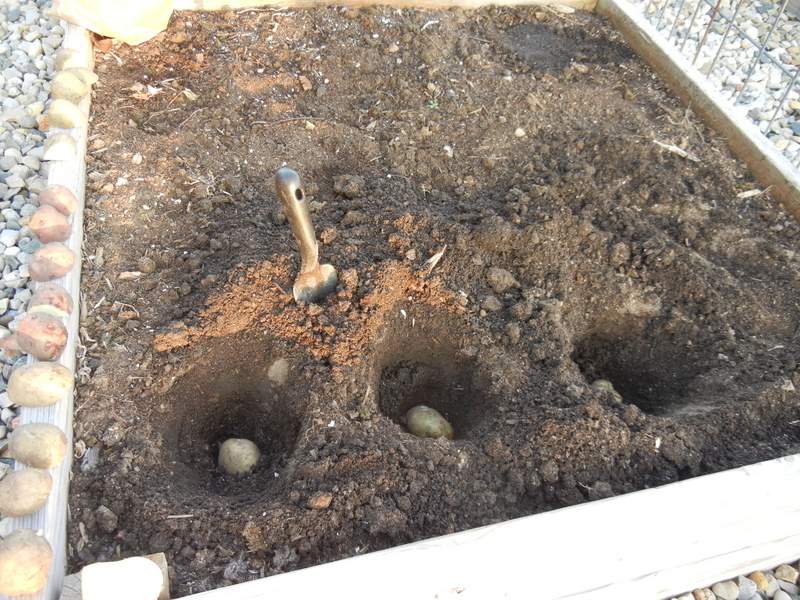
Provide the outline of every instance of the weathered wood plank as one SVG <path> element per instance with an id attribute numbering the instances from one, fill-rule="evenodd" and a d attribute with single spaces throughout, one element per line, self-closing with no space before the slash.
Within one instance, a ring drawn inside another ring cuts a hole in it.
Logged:
<path id="1" fill-rule="evenodd" d="M 45 506 L 35 514 L 11 521 L 11 529 L 26 528 L 42 531 L 52 547 L 54 555 L 47 586 L 43 592 L 34 596 L 26 597 L 30 600 L 56 600 L 59 596 L 66 569 L 66 530 L 68 495 L 72 453 L 72 435 L 73 393 L 53 406 L 40 408 L 25 408 L 20 411 L 21 423 L 48 423 L 56 425 L 65 432 L 68 442 L 68 450 L 65 459 L 60 466 L 50 471 L 53 479 L 53 489 Z M 72 217 L 72 233 L 66 244 L 77 256 L 76 265 L 68 275 L 56 281 L 69 292 L 75 304 L 75 308 L 66 325 L 69 334 L 67 346 L 58 362 L 74 372 L 76 361 L 76 349 L 78 342 L 78 326 L 80 315 L 80 293 L 81 249 L 83 229 L 83 207 L 85 183 L 85 154 L 88 120 L 82 127 L 69 131 L 75 139 L 78 150 L 77 154 L 72 160 L 50 162 L 48 184 L 61 184 L 72 190 L 79 200 L 79 208 Z M 93 68 L 93 51 L 88 32 L 82 28 L 62 21 L 65 32 L 62 48 L 71 48 L 78 52 L 88 68 Z M 86 97 L 80 105 L 85 114 L 89 113 L 90 97 Z"/>
<path id="2" fill-rule="evenodd" d="M 733 153 L 749 166 L 755 176 L 764 187 L 771 187 L 771 193 L 796 219 L 800 220 L 800 174 L 789 161 L 760 131 L 748 118 L 735 109 L 700 72 L 654 29 L 638 9 L 625 0 L 598 0 L 596 11 L 607 17 L 633 48 L 659 75 L 663 81 L 711 127 L 724 137 Z"/>
<path id="3" fill-rule="evenodd" d="M 265 598 L 324 598 L 328 600 L 355 600 L 500 599 L 575 600 L 662 599 L 742 573 L 796 559 L 800 551 L 800 457 L 796 455 L 647 490 L 454 534 L 328 564 L 190 596 L 191 600 L 261 600 Z"/>
<path id="4" fill-rule="evenodd" d="M 271 6 L 276 7 L 299 8 L 308 8 L 326 6 L 361 6 L 384 5 L 401 8 L 440 9 L 458 8 L 475 9 L 487 6 L 554 5 L 560 5 L 582 10 L 593 10 L 598 0 L 337 0 L 331 1 L 309 0 L 176 0 L 174 6 L 175 10 L 219 10 L 223 9 L 234 10 L 246 8 Z"/>

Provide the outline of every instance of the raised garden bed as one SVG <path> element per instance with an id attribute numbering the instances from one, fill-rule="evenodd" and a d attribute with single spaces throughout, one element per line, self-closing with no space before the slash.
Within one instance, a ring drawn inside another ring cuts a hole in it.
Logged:
<path id="1" fill-rule="evenodd" d="M 540 9 L 427 12 L 384 9 L 179 14 L 166 34 L 136 49 L 120 47 L 97 57 L 99 75 L 89 150 L 85 253 L 82 381 L 76 406 L 75 438 L 86 451 L 73 469 L 69 554 L 73 570 L 96 560 L 165 551 L 178 596 L 798 452 L 798 291 L 797 225 L 765 196 L 738 197 L 757 186 L 716 135 L 690 115 L 601 17 Z M 286 163 L 303 174 L 325 258 L 339 268 L 342 288 L 319 306 L 297 306 L 288 293 L 298 264 L 275 197 L 271 175 Z M 230 481 L 215 468 L 215 449 L 231 434 L 256 440 L 266 458 L 253 476 Z M 399 421 L 405 409 L 423 401 L 441 410 L 456 426 L 455 442 L 415 439 Z M 623 398 L 589 387 L 599 377 L 610 380 Z M 695 162 L 663 149 L 653 141 L 681 146 Z M 447 246 L 433 270 L 424 261 Z"/>

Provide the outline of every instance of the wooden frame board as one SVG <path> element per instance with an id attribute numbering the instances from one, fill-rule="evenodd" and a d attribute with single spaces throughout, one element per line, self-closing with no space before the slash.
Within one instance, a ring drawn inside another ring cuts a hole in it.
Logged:
<path id="1" fill-rule="evenodd" d="M 650 64 L 664 82 L 713 129 L 723 136 L 734 154 L 748 165 L 762 186 L 771 188 L 771 194 L 796 218 L 800 221 L 800 173 L 780 151 L 776 148 L 744 114 L 737 110 L 691 62 L 659 34 L 643 15 L 639 9 L 626 0 L 598 0 L 596 11 L 607 17 L 641 58 Z"/>
<path id="2" fill-rule="evenodd" d="M 439 0 L 338 0 L 334 2 L 328 2 L 317 0 L 175 0 L 174 10 L 234 10 L 246 8 L 267 7 L 305 8 L 327 6 L 332 4 L 338 6 L 370 6 L 383 4 L 399 8 L 442 9 L 456 8 L 475 9 L 488 6 L 546 5 L 559 5 L 582 10 L 594 10 L 597 0 Z"/>
<path id="3" fill-rule="evenodd" d="M 254 600 L 292 598 L 323 598 L 327 600 L 469 600 L 474 599 L 535 600 L 660 600 L 718 581 L 796 559 L 800 554 L 800 454 L 642 491 L 535 515 L 276 576 L 190 596 L 191 600 Z"/>

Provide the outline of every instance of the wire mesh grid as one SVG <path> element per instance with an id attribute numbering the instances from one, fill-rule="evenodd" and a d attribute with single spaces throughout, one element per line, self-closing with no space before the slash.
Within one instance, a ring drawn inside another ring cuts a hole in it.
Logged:
<path id="1" fill-rule="evenodd" d="M 709 78 L 742 116 L 754 122 L 796 168 L 800 168 L 800 22 L 793 13 L 791 0 L 781 0 L 775 3 L 768 0 L 642 0 L 641 4 L 647 19 L 703 73 Z"/>

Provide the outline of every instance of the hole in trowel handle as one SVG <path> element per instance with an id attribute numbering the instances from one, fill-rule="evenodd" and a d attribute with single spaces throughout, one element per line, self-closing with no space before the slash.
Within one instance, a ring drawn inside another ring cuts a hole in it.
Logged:
<path id="1" fill-rule="evenodd" d="M 304 196 L 303 192 L 301 188 L 299 188 L 295 190 L 295 196 L 298 201 L 302 201 Z"/>

